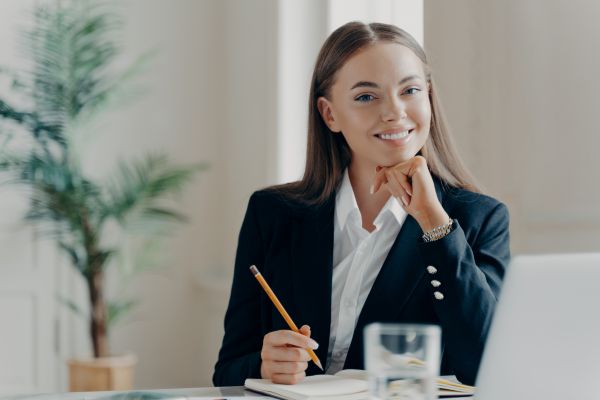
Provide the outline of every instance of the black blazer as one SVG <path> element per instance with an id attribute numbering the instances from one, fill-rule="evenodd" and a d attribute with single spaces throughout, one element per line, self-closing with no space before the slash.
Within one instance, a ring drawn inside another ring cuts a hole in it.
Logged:
<path id="1" fill-rule="evenodd" d="M 425 243 L 420 239 L 422 232 L 417 221 L 408 215 L 376 279 L 359 316 L 344 368 L 363 368 L 363 327 L 372 322 L 402 322 L 439 324 L 442 329 L 442 374 L 454 374 L 465 383 L 474 383 L 493 312 L 510 254 L 509 246 L 508 213 L 506 206 L 491 197 L 442 185 L 438 179 L 434 179 L 438 196 L 445 210 L 454 220 L 454 231 L 438 241 Z M 217 386 L 243 385 L 245 378 L 260 377 L 261 352 L 263 336 L 271 331 L 289 328 L 248 269 L 255 263 L 297 325 L 310 324 L 312 336 L 320 345 L 316 353 L 324 365 L 327 359 L 330 332 L 332 280 L 333 234 L 335 197 L 320 207 L 307 207 L 292 203 L 270 189 L 254 192 L 250 199 L 239 237 L 231 295 L 225 318 L 225 332 L 212 382 Z M 313 375 L 322 372 L 310 362 L 306 374 Z M 431 264 L 438 272 L 431 276 L 425 268 Z M 432 288 L 431 279 L 441 281 L 441 287 Z M 437 290 L 444 295 L 443 300 L 437 300 L 433 293 Z"/>

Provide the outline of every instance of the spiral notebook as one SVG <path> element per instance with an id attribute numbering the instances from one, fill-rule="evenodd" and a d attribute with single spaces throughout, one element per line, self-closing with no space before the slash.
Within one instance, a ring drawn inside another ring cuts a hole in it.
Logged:
<path id="1" fill-rule="evenodd" d="M 246 379 L 244 386 L 250 390 L 287 400 L 310 400 L 315 399 L 342 400 L 356 400 L 369 399 L 368 393 L 366 371 L 360 370 L 343 370 L 334 375 L 316 375 L 307 377 L 300 383 L 293 385 L 276 384 L 267 379 Z M 441 377 L 437 379 L 438 397 L 443 398 L 469 396 L 474 395 L 475 387 L 459 383 L 454 377 Z"/>

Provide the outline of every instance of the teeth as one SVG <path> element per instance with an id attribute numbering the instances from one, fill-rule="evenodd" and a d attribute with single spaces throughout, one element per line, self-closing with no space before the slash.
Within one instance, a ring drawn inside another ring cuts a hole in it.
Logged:
<path id="1" fill-rule="evenodd" d="M 391 140 L 396 140 L 404 138 L 408 136 L 409 132 L 408 130 L 403 132 L 392 134 L 381 134 L 377 135 L 382 139 Z"/>

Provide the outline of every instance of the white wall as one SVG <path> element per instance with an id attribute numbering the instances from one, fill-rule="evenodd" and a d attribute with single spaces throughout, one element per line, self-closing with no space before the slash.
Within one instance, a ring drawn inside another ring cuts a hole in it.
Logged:
<path id="1" fill-rule="evenodd" d="M 139 50 L 152 46 L 159 48 L 160 54 L 146 80 L 151 90 L 147 98 L 112 123 L 113 135 L 128 154 L 146 148 L 165 148 L 180 162 L 208 161 L 211 170 L 201 173 L 185 197 L 185 210 L 194 221 L 179 231 L 172 243 L 166 269 L 138 280 L 135 290 L 143 296 L 143 302 L 133 321 L 114 332 L 115 348 L 135 351 L 140 357 L 137 386 L 142 388 L 208 386 L 222 335 L 222 327 L 239 228 L 248 197 L 252 191 L 268 184 L 269 166 L 274 164 L 274 131 L 272 102 L 276 94 L 270 69 L 274 62 L 275 11 L 273 1 L 263 0 L 248 2 L 240 0 L 182 1 L 131 1 L 127 11 L 129 23 L 127 40 L 132 49 Z M 105 149 L 115 149 L 114 142 L 106 141 Z"/>
<path id="2" fill-rule="evenodd" d="M 225 54 L 221 47 L 213 44 L 223 42 L 223 5 L 218 1 L 140 1 L 127 2 L 127 33 L 124 39 L 132 55 L 149 48 L 156 48 L 159 54 L 143 80 L 149 91 L 143 100 L 124 110 L 112 120 L 99 148 L 109 152 L 132 154 L 154 149 L 166 150 L 178 162 L 209 162 L 210 170 L 200 173 L 183 198 L 183 210 L 191 219 L 191 223 L 178 230 L 167 251 L 164 268 L 139 277 L 132 289 L 141 299 L 140 305 L 126 324 L 115 329 L 112 339 L 115 351 L 132 351 L 139 356 L 136 387 L 142 388 L 198 386 L 208 384 L 205 371 L 207 367 L 202 351 L 202 344 L 216 322 L 208 316 L 206 325 L 200 323 L 208 303 L 202 302 L 194 277 L 197 272 L 222 265 L 223 210 L 219 205 L 225 189 L 222 139 L 226 134 L 224 101 L 227 85 L 223 69 Z M 90 166 L 101 162 L 102 152 L 96 152 L 98 160 L 90 159 Z"/>
<path id="3" fill-rule="evenodd" d="M 534 252 L 595 251 L 600 250 L 600 190 L 596 182 L 600 181 L 600 158 L 596 156 L 600 143 L 600 123 L 596 115 L 600 104 L 599 83 L 595 76 L 600 67 L 600 27 L 597 23 L 600 4 L 583 0 L 575 1 L 512 0 L 506 1 L 455 0 L 451 2 L 425 1 L 425 41 L 443 97 L 449 120 L 468 164 L 490 193 L 507 202 L 511 212 L 512 247 L 515 253 Z"/>

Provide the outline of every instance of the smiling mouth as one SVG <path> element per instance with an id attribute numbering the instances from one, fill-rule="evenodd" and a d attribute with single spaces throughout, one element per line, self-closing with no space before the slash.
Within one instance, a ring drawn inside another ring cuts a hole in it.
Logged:
<path id="1" fill-rule="evenodd" d="M 375 134 L 376 137 L 383 140 L 400 140 L 405 138 L 409 136 L 408 135 L 414 131 L 414 129 L 404 131 L 390 134 L 383 133 Z"/>

